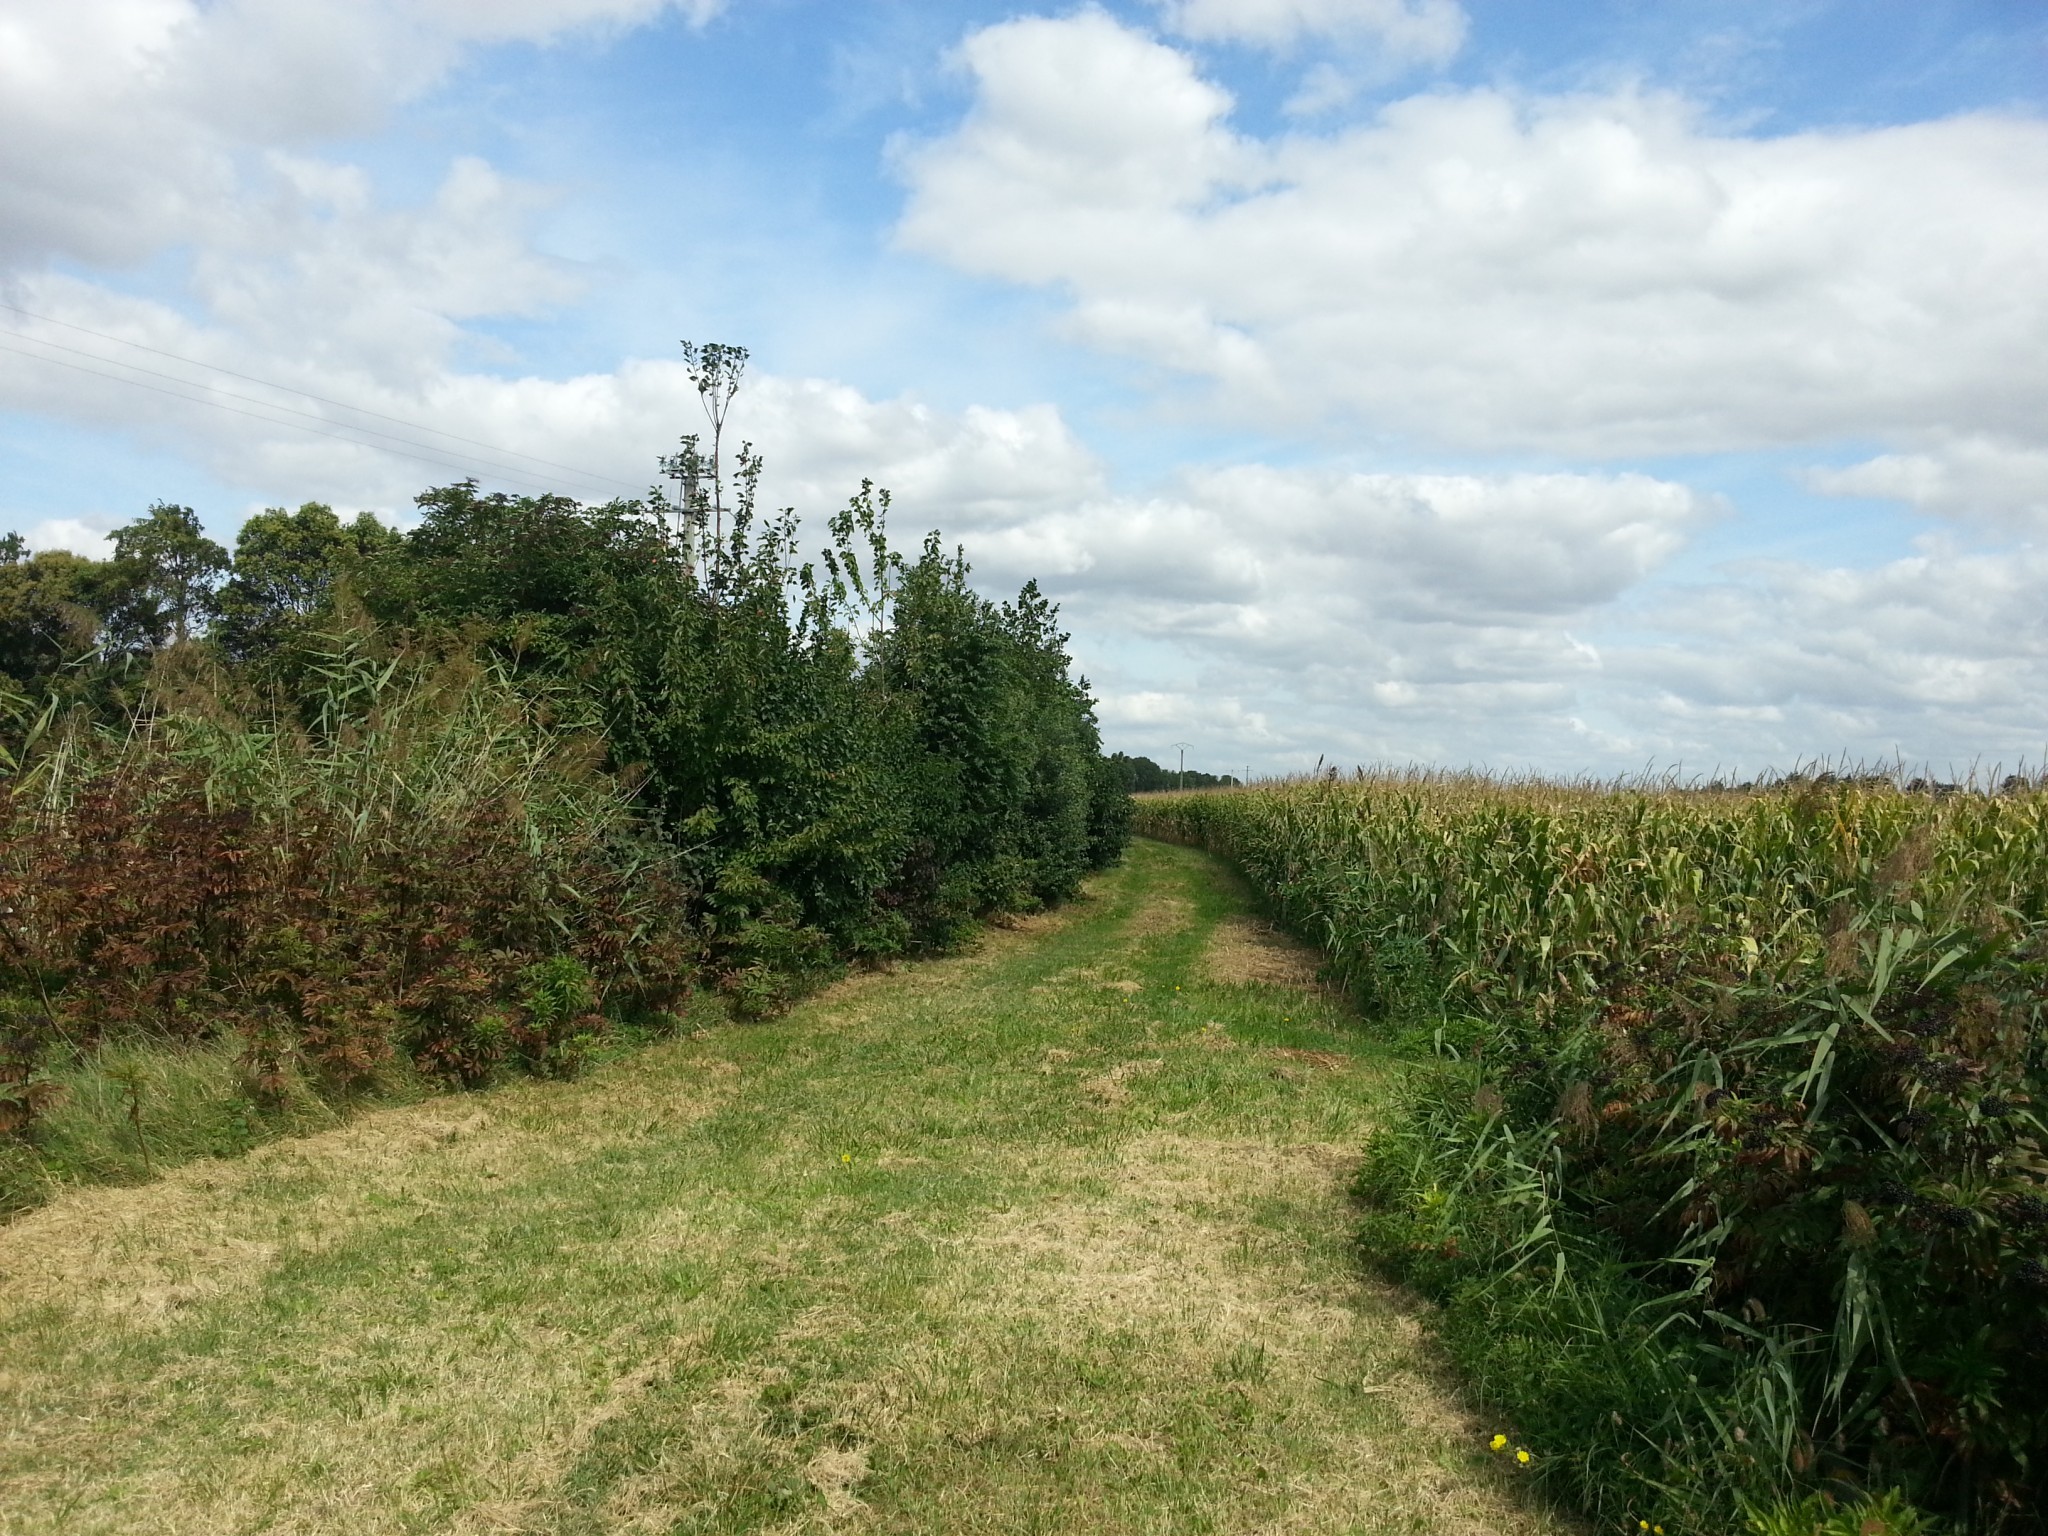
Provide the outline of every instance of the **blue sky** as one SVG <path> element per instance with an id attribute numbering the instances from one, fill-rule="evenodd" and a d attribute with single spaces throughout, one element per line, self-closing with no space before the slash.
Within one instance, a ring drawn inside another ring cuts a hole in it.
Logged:
<path id="1" fill-rule="evenodd" d="M 723 0 L 0 0 L 0 304 L 0 524 L 81 549 L 158 497 L 191 503 L 224 540 L 254 508 L 316 498 L 405 520 L 412 494 L 485 454 L 491 483 L 602 495 L 647 482 L 655 456 L 698 423 L 675 340 L 736 340 L 755 354 L 735 423 L 769 453 L 771 497 L 823 513 L 868 475 L 894 488 L 903 542 L 936 525 L 966 545 L 991 593 L 1036 576 L 1063 604 L 1112 746 L 1279 771 L 1324 758 L 1616 772 L 1654 765 L 1745 772 L 1828 756 L 2010 765 L 2048 748 L 2048 369 L 2048 12 L 2036 3 L 1552 3 L 1548 0 L 1155 0 L 1093 7 Z"/>

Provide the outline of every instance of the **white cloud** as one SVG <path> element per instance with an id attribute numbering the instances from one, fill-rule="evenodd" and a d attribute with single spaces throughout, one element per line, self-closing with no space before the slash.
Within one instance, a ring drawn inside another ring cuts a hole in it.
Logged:
<path id="1" fill-rule="evenodd" d="M 1348 423 L 1437 444 L 1611 455 L 1714 450 L 1947 428 L 2038 443 L 2048 412 L 2048 267 L 2048 123 L 1986 114 L 1866 131 L 1746 137 L 1711 130 L 1679 99 L 1636 95 L 1520 99 L 1490 90 L 1415 95 L 1360 128 L 1259 139 L 1232 129 L 1229 99 L 1184 55 L 1096 13 L 1004 23 L 973 35 L 963 48 L 979 94 L 957 129 L 900 156 L 911 193 L 898 231 L 902 244 L 970 271 L 1070 294 L 1075 335 L 1215 385 L 1218 410 L 1288 429 Z"/>
<path id="2" fill-rule="evenodd" d="M 1125 491 L 1051 404 L 945 411 L 815 378 L 751 377 L 730 426 L 768 455 L 767 501 L 822 512 L 869 476 L 895 490 L 902 542 L 935 525 L 964 540 L 990 589 L 1038 576 L 1064 604 L 1117 746 L 1201 740 L 1201 767 L 1370 759 L 1625 767 L 1647 760 L 1786 762 L 1821 751 L 2016 754 L 2048 715 L 2048 555 L 1926 543 L 1911 558 L 1864 571 L 1826 562 L 1745 566 L 1685 584 L 1668 571 L 1673 553 L 1727 507 L 1678 483 L 1641 474 L 1501 469 L 1523 447 L 1547 461 L 1782 443 L 1862 443 L 1863 462 L 1810 473 L 1816 491 L 1897 499 L 1976 533 L 2038 535 L 2048 508 L 2048 378 L 2037 366 L 2048 332 L 2048 127 L 1991 115 L 1878 131 L 1748 138 L 1712 131 L 1674 99 L 1427 93 L 1350 130 L 1254 138 L 1233 127 L 1231 98 L 1184 53 L 1092 10 L 984 29 L 961 48 L 979 95 L 956 131 L 898 157 L 911 189 L 900 240 L 964 268 L 1064 293 L 1072 335 L 1210 385 L 1232 423 L 1483 449 L 1483 473 L 1373 474 L 1243 463 Z M 679 360 L 637 360 L 570 378 L 523 376 L 473 322 L 553 311 L 578 296 L 577 274 L 537 253 L 529 230 L 548 193 L 458 157 L 432 192 L 399 206 L 322 144 L 367 132 L 476 44 L 639 23 L 665 10 L 701 24 L 719 7 L 643 0 L 218 0 L 15 0 L 0 22 L 0 297 L 55 319 L 525 454 L 499 483 L 600 497 L 646 486 L 656 454 L 702 422 Z M 306 499 L 400 511 L 420 485 L 472 469 L 470 444 L 428 438 L 433 465 L 303 431 L 404 428 L 0 311 L 0 341 L 45 359 L 0 354 L 0 405 L 93 424 L 204 464 L 256 504 Z M 1187 36 L 1284 48 L 1307 39 L 1430 63 L 1455 52 L 1451 5 L 1183 0 L 1168 17 Z M 153 302 L 71 274 L 154 259 L 181 250 L 180 304 Z M 131 373 L 128 387 L 56 366 L 124 360 L 211 386 L 210 406 L 169 380 Z M 104 552 L 101 526 L 76 518 L 36 527 L 31 544 Z"/>
<path id="3" fill-rule="evenodd" d="M 1899 756 L 1909 766 L 1968 767 L 1972 760 L 2014 767 L 2023 757 L 2039 765 L 2048 737 L 2048 551 L 1977 553 L 1934 542 L 1912 556 L 1864 569 L 1804 563 L 1738 566 L 1713 584 L 1662 594 L 1646 640 L 1609 652 L 1616 706 L 1632 717 L 1640 737 L 1658 743 L 1664 756 L 1782 766 L 1832 752 L 1872 761 Z"/>
<path id="4" fill-rule="evenodd" d="M 1975 553 L 1939 546 L 1867 569 L 1807 561 L 1737 565 L 1704 582 L 1659 577 L 1578 609 L 1488 621 L 1473 613 L 1430 624 L 1387 594 L 1429 579 L 1423 564 L 1379 573 L 1367 562 L 1328 571 L 1320 589 L 1287 572 L 1286 611 L 1242 623 L 1257 602 L 1153 605 L 1075 594 L 1069 605 L 1094 643 L 1121 622 L 1179 644 L 1168 659 L 1148 655 L 1139 667 L 1097 666 L 1112 744 L 1143 752 L 1180 738 L 1199 743 L 1189 760 L 1207 769 L 1245 759 L 1300 768 L 1323 756 L 1341 762 L 1480 764 L 1571 773 L 1664 767 L 1747 776 L 1831 757 L 1932 769 L 1937 777 L 2045 762 L 2048 731 L 2048 551 Z"/>
<path id="5" fill-rule="evenodd" d="M 1480 730 L 1500 734 L 1569 706 L 1577 681 L 1597 672 L 1600 656 L 1574 632 L 1663 563 L 1693 529 L 1723 513 L 1717 504 L 1681 486 L 1638 475 L 1358 475 L 1244 465 L 1182 476 L 1169 493 L 1147 498 L 1098 496 L 970 535 L 967 550 L 993 585 L 1035 576 L 1064 603 L 1085 643 L 1084 664 L 1104 689 L 1104 717 L 1130 746 L 1162 724 L 1234 755 L 1315 754 L 1346 743 L 1393 755 L 1422 754 Z"/>
<path id="6" fill-rule="evenodd" d="M 678 434 L 701 429 L 698 402 L 680 359 L 626 361 L 613 371 L 556 379 L 477 370 L 474 361 L 512 362 L 486 350 L 471 321 L 544 312 L 577 297 L 577 276 L 535 250 L 528 228 L 549 195 L 464 155 L 424 201 L 394 207 L 363 169 L 319 154 L 324 135 L 372 131 L 387 108 L 429 86 L 470 44 L 642 23 L 665 11 L 702 25 L 724 0 L 218 0 L 23 0 L 0 19 L 0 297 L 45 320 L 0 310 L 0 406 L 83 422 L 200 463 L 258 503 L 312 498 L 403 513 L 419 486 L 476 472 L 488 483 L 602 499 L 645 489 Z M 1102 470 L 1049 405 L 942 413 L 911 399 L 875 401 L 827 380 L 750 378 L 732 420 L 732 438 L 753 436 L 770 459 L 765 494 L 811 511 L 838 504 L 868 475 L 894 489 L 901 522 L 963 531 L 1100 491 Z M 52 267 L 140 261 L 176 244 L 186 248 L 182 303 L 157 302 Z M 68 524 L 37 535 L 89 548 L 94 534 Z"/>
<path id="7" fill-rule="evenodd" d="M 204 238 L 243 193 L 251 154 L 375 129 L 391 108 L 439 80 L 467 45 L 515 40 L 544 41 L 566 32 L 642 23 L 669 9 L 700 25 L 723 8 L 720 0 L 214 0 L 11 0 L 0 16 L 0 268 L 56 256 L 99 265 L 139 262 L 167 243 Z"/>
<path id="8" fill-rule="evenodd" d="M 24 534 L 25 542 L 32 551 L 65 550 L 95 559 L 109 559 L 114 551 L 110 531 L 119 524 L 107 519 L 51 519 L 38 522 Z"/>
<path id="9" fill-rule="evenodd" d="M 1360 127 L 1257 137 L 1234 126 L 1231 101 L 1187 54 L 1094 12 L 991 26 L 963 46 L 978 96 L 953 131 L 898 156 L 909 190 L 898 239 L 962 269 L 1060 294 L 1070 336 L 1208 386 L 1218 421 L 1460 451 L 1583 459 L 1859 442 L 1879 447 L 1862 462 L 1805 476 L 1816 492 L 1894 498 L 1982 534 L 2038 536 L 2048 524 L 2048 267 L 2048 123 L 1990 113 L 1881 129 L 1753 137 L 1712 127 L 1681 99 L 1632 93 L 1548 98 L 1469 90 L 1412 95 Z M 1844 560 L 1741 566 L 1683 583 L 1659 567 L 1716 506 L 1682 487 L 1626 475 L 1348 476 L 1247 466 L 1191 477 L 1153 498 L 1099 498 L 982 537 L 985 567 L 1049 574 L 1086 635 L 1120 634 L 1095 670 L 1114 731 L 1209 740 L 1217 764 L 1246 751 L 1307 764 L 1318 755 L 1622 769 L 1649 761 L 1783 766 L 1819 754 L 2036 757 L 2048 708 L 2048 565 L 2034 549 L 1968 550 L 1933 539 L 1911 558 L 1863 569 Z M 1304 9 L 1239 8 L 1237 38 L 1285 45 Z"/>
<path id="10" fill-rule="evenodd" d="M 1140 606 L 1171 601 L 1173 626 L 1231 635 L 1252 645 L 1320 649 L 1376 629 L 1378 622 L 1488 626 L 1571 615 L 1613 598 L 1661 564 L 1716 507 L 1684 487 L 1643 476 L 1342 474 L 1248 465 L 1189 474 L 1171 497 L 1096 499 L 998 530 L 979 542 L 1008 568 L 1059 574 L 1074 587 Z"/>
<path id="11" fill-rule="evenodd" d="M 1862 568 L 1822 561 L 1737 563 L 1705 578 L 1674 576 L 1665 564 L 1691 533 L 1729 513 L 1715 498 L 1638 474 L 1361 475 L 1246 465 L 1188 475 L 1154 498 L 1096 496 L 970 535 L 969 552 L 992 585 L 1036 575 L 1066 605 L 1112 746 L 1159 755 L 1174 740 L 1197 742 L 1189 761 L 1213 772 L 1240 763 L 1303 767 L 1316 761 L 1473 763 L 1564 772 L 1637 770 L 1648 764 L 1751 774 L 1834 755 L 1932 766 L 1937 774 L 2043 757 L 2048 731 L 2048 550 L 1970 551 L 1933 539 L 1912 556 Z"/>
<path id="12" fill-rule="evenodd" d="M 1201 78 L 1187 57 L 1092 10 L 1064 20 L 1024 19 L 975 33 L 961 47 L 961 58 L 977 79 L 976 111 L 955 138 L 910 154 L 908 163 L 918 195 L 904 226 L 916 244 L 923 203 L 933 212 L 983 205 L 990 193 L 1015 192 L 1031 202 L 1004 218 L 1012 233 L 1029 227 L 1036 214 L 1085 226 L 1099 220 L 1103 235 L 1121 234 L 1130 215 L 1203 201 L 1254 165 L 1219 125 L 1232 106 L 1229 93 Z M 1052 242 L 1030 241 L 1016 253 L 1026 281 L 1052 281 L 1064 274 L 1063 234 Z M 1040 252 L 1050 260 L 1041 268 L 1034 265 Z"/>
<path id="13" fill-rule="evenodd" d="M 2037 535 L 2048 532 L 2048 445 L 2023 446 L 1976 435 L 1955 437 L 1927 446 L 1926 451 L 1884 454 L 1843 468 L 1810 470 L 1804 478 L 1812 489 L 1831 496 L 1878 498 L 1902 502 L 1924 512 L 2001 531 Z"/>
<path id="14" fill-rule="evenodd" d="M 464 296 L 501 249 L 497 304 L 548 276 L 523 265 L 510 232 L 493 233 L 491 189 L 467 184 L 410 220 L 380 215 L 340 244 L 287 240 L 314 268 L 227 263 L 241 281 L 216 307 L 235 312 L 236 326 L 201 326 L 175 310 L 70 280 L 40 279 L 24 306 L 90 332 L 9 317 L 27 350 L 96 372 L 0 353 L 0 403 L 90 422 L 196 461 L 259 501 L 316 500 L 402 512 L 420 486 L 475 474 L 491 485 L 529 491 L 560 490 L 590 501 L 640 493 L 656 478 L 655 458 L 686 432 L 705 432 L 699 401 L 681 359 L 629 360 L 614 370 L 559 379 L 462 371 L 447 356 Z M 943 525 L 951 534 L 1000 525 L 1102 492 L 1102 467 L 1050 405 L 941 411 L 911 398 L 875 401 L 840 383 L 756 373 L 745 381 L 728 425 L 727 448 L 751 439 L 768 459 L 763 496 L 811 512 L 833 508 L 869 476 L 895 493 L 899 527 Z M 293 348 L 294 330 L 325 305 L 334 345 Z M 459 226 L 476 261 L 472 271 L 440 238 Z M 218 370 L 269 378 L 307 395 L 269 388 Z M 134 381 L 125 389 L 105 381 L 109 372 Z M 442 203 L 462 205 L 444 224 Z"/>
<path id="15" fill-rule="evenodd" d="M 552 195 L 459 155 L 424 201 L 393 206 L 362 168 L 317 153 L 329 135 L 373 133 L 390 108 L 429 87 L 473 45 L 640 24 L 668 12 L 700 25 L 723 9 L 723 0 L 47 0 L 15 0 L 0 16 L 0 299 L 19 308 L 0 311 L 0 405 L 97 425 L 206 463 L 228 482 L 275 496 L 321 495 L 390 506 L 429 478 L 447 479 L 476 467 L 468 447 L 288 393 L 297 390 L 547 458 L 587 450 L 606 483 L 523 463 L 528 485 L 600 496 L 644 485 L 655 439 L 642 438 L 629 460 L 588 430 L 574 403 L 590 392 L 577 380 L 556 391 L 565 420 L 526 439 L 487 413 L 483 394 L 518 395 L 521 384 L 466 377 L 464 364 L 510 361 L 470 327 L 476 319 L 537 315 L 578 295 L 578 277 L 534 248 L 529 226 Z M 182 269 L 179 304 L 158 303 L 73 274 L 141 264 L 174 249 Z M 390 434 L 427 438 L 429 464 L 393 456 Z M 277 381 L 285 392 L 217 373 L 217 368 Z"/>
<path id="16" fill-rule="evenodd" d="M 1442 64 L 1456 55 L 1464 43 L 1469 23 L 1459 0 L 1154 0 L 1168 29 L 1195 40 L 1240 42 L 1284 50 L 1310 37 L 1370 42 L 1391 62 Z"/>

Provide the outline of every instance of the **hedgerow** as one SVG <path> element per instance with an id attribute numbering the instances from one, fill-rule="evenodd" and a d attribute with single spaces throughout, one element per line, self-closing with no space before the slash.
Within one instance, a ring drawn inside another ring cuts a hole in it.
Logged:
<path id="1" fill-rule="evenodd" d="M 1073 896 L 1086 872 L 1118 857 L 1128 834 L 1128 797 L 1103 760 L 1086 682 L 1074 680 L 1055 610 L 1032 585 L 1006 605 L 975 592 L 965 560 L 931 536 L 914 559 L 889 547 L 886 494 L 866 487 L 828 524 L 817 560 L 799 559 L 796 516 L 756 512 L 760 459 L 742 448 L 732 480 L 689 439 L 667 468 L 683 494 L 589 507 L 564 498 L 484 494 L 471 482 L 428 490 L 409 533 L 313 504 L 249 518 L 232 555 L 207 539 L 191 509 L 161 505 L 117 536 L 111 561 L 28 554 L 14 538 L 0 550 L 0 1132 L 27 1138 L 58 1088 L 48 1069 L 118 1040 L 239 1040 L 257 1102 L 303 1078 L 347 1094 L 394 1067 L 469 1086 L 508 1069 L 570 1073 L 618 1022 L 658 1023 L 696 989 L 715 989 L 742 1015 L 768 1012 L 843 965 L 949 946 L 988 913 L 1031 910 Z M 717 348 L 725 400 L 745 354 Z"/>

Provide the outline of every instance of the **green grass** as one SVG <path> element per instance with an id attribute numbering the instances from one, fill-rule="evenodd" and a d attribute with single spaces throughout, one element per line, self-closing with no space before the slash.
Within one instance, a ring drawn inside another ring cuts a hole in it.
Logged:
<path id="1" fill-rule="evenodd" d="M 847 982 L 768 1025 L 712 1027 L 604 1064 L 576 1083 L 534 1082 L 370 1113 L 332 1131 L 187 1165 L 145 1186 L 72 1190 L 10 1227 L 1 1253 L 0 1532 L 226 1531 L 724 1532 L 853 1528 L 909 1532 L 1543 1532 L 1565 1527 L 1529 1502 L 1437 1379 L 1412 1304 L 1360 1276 L 1344 1187 L 1393 1072 L 1329 994 L 1283 979 L 1303 967 L 1246 923 L 1244 888 L 1205 855 L 1146 843 L 1067 912 L 991 936 L 976 954 Z"/>
<path id="2" fill-rule="evenodd" d="M 234 1157 L 277 1138 L 318 1132 L 338 1125 L 353 1108 L 414 1102 L 432 1090 L 414 1074 L 395 1069 L 351 1102 L 322 1096 L 293 1074 L 273 1103 L 259 1103 L 247 1092 L 240 1040 L 168 1041 L 133 1038 L 104 1044 L 43 1074 L 62 1089 L 61 1098 L 36 1121 L 32 1139 L 10 1138 L 0 1144 L 0 1217 L 16 1215 L 83 1186 L 139 1184 L 196 1159 Z"/>

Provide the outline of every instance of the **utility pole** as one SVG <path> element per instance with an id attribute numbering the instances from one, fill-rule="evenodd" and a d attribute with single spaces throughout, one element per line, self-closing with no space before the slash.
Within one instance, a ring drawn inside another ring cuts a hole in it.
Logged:
<path id="1" fill-rule="evenodd" d="M 1184 789 L 1185 769 L 1185 751 L 1192 743 L 1178 742 L 1173 744 L 1178 748 L 1180 753 L 1178 765 L 1176 791 Z"/>

